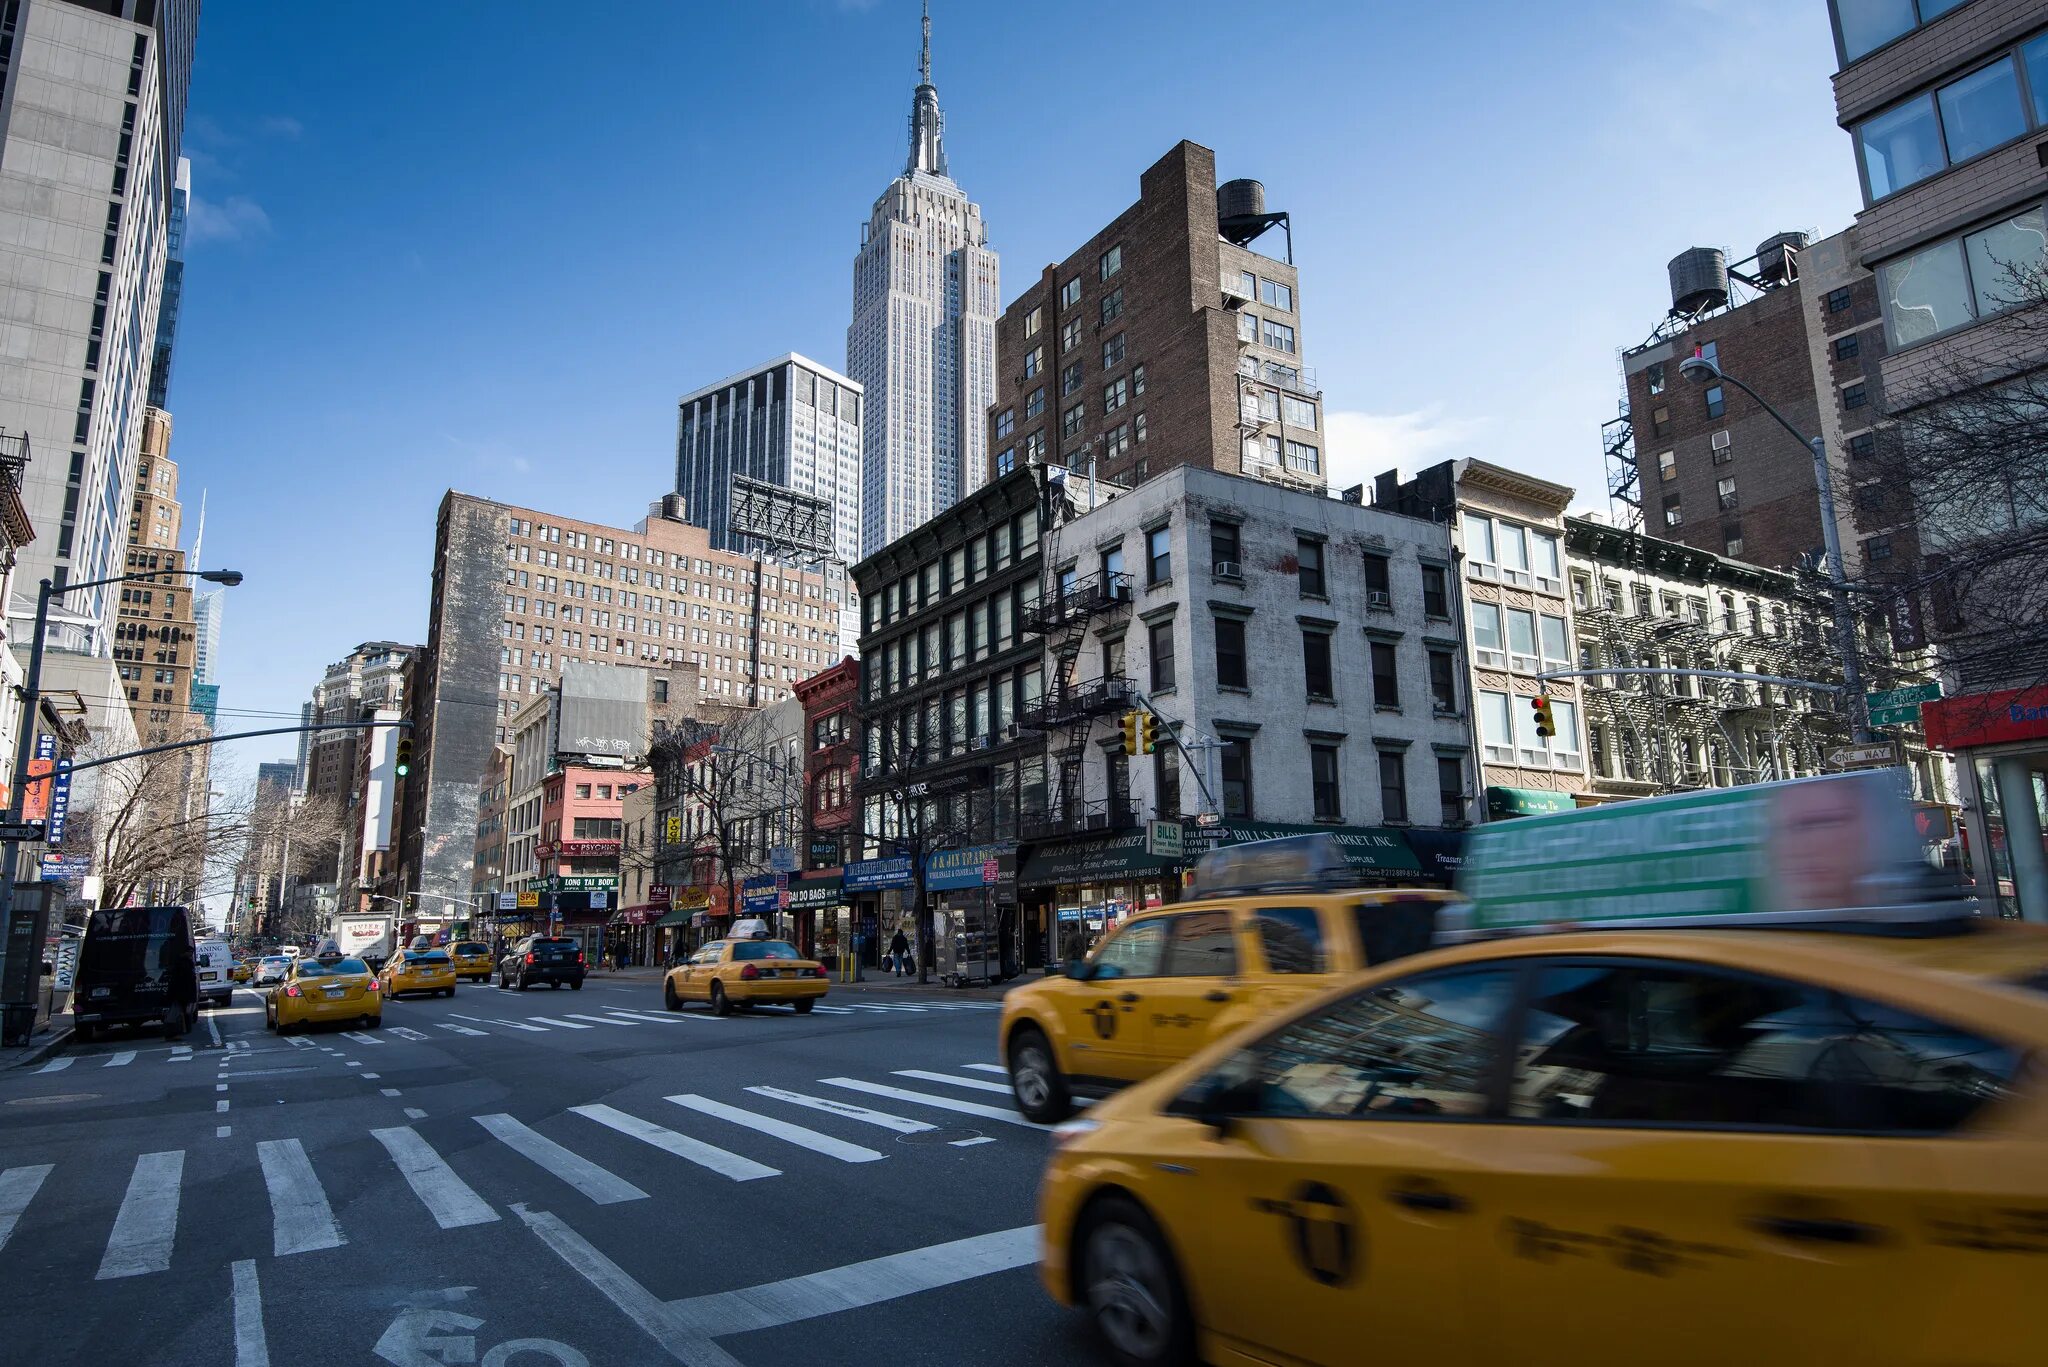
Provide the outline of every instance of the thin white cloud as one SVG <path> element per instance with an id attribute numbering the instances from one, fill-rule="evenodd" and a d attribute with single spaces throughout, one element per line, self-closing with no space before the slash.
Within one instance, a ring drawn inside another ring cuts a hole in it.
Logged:
<path id="1" fill-rule="evenodd" d="M 237 194 L 217 203 L 194 195 L 189 208 L 187 230 L 194 243 L 240 241 L 264 235 L 270 231 L 271 223 L 266 211 L 253 199 Z"/>
<path id="2" fill-rule="evenodd" d="M 1446 458 L 1458 447 L 1483 435 L 1492 423 L 1488 418 L 1447 416 L 1439 404 L 1402 413 L 1375 413 L 1356 411 L 1328 411 L 1325 416 L 1329 475 L 1332 486 L 1342 487 L 1370 481 L 1384 471 L 1398 469 L 1405 477 L 1437 460 Z"/>
<path id="3" fill-rule="evenodd" d="M 267 115 L 258 119 L 256 126 L 259 133 L 270 136 L 288 139 L 298 139 L 304 132 L 303 124 L 297 119 L 288 115 Z"/>

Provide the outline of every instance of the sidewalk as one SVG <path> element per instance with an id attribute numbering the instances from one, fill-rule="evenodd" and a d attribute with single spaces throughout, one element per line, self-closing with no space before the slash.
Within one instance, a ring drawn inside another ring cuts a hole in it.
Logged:
<path id="1" fill-rule="evenodd" d="M 964 988 L 949 987 L 935 980 L 920 985 L 914 976 L 896 977 L 885 970 L 867 969 L 863 981 L 841 982 L 835 974 L 830 986 L 830 993 L 858 993 L 933 995 L 962 1000 L 999 1000 L 1008 989 L 1040 980 L 1044 975 L 1040 970 L 1031 970 L 1002 984 Z M 656 967 L 632 967 L 621 970 L 591 969 L 586 980 L 594 984 L 609 983 L 658 989 L 666 970 Z"/>
<path id="2" fill-rule="evenodd" d="M 43 1022 L 29 1044 L 24 1046 L 0 1048 L 0 1071 L 39 1064 L 59 1053 L 69 1045 L 73 1034 L 67 1013 Z"/>

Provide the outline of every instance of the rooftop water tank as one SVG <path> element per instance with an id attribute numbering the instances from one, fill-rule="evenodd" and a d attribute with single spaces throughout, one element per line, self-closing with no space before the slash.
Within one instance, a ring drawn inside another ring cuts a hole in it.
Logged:
<path id="1" fill-rule="evenodd" d="M 1689 314 L 1725 304 L 1728 297 L 1728 280 L 1726 254 L 1718 248 L 1694 247 L 1681 253 L 1669 262 L 1668 270 L 1673 309 L 1680 313 Z"/>
<path id="2" fill-rule="evenodd" d="M 1219 220 L 1256 217 L 1266 213 L 1263 183 L 1254 179 L 1235 179 L 1218 186 L 1217 195 Z"/>
<path id="3" fill-rule="evenodd" d="M 1806 247 L 1809 239 L 1806 233 L 1798 231 L 1778 233 L 1759 244 L 1756 251 L 1757 271 L 1760 278 L 1772 284 L 1783 284 L 1796 277 L 1796 255 Z"/>

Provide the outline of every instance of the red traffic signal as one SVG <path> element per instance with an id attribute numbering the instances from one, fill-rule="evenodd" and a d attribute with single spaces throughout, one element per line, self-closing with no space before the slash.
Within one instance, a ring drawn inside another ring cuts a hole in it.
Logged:
<path id="1" fill-rule="evenodd" d="M 1538 736 L 1548 738 L 1556 735 L 1556 731 L 1550 699 L 1547 695 L 1538 695 L 1531 698 L 1531 704 L 1536 720 L 1536 731 Z"/>

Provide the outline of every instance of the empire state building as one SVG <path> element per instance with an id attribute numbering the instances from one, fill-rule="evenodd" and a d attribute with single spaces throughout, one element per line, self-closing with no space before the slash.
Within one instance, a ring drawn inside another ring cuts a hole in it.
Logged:
<path id="1" fill-rule="evenodd" d="M 848 331 L 847 373 L 864 387 L 861 555 L 872 554 L 950 506 L 983 481 L 986 444 L 985 413 L 995 396 L 995 325 L 999 310 L 999 262 L 989 246 L 981 212 L 949 175 L 938 94 L 931 81 L 930 18 L 926 8 L 920 71 L 909 121 L 909 153 L 904 170 L 876 200 L 854 265 L 854 315 Z"/>

